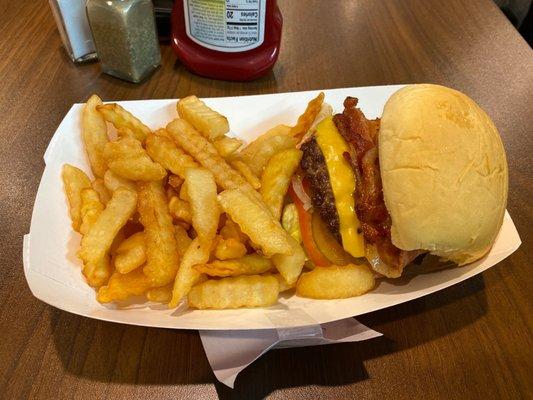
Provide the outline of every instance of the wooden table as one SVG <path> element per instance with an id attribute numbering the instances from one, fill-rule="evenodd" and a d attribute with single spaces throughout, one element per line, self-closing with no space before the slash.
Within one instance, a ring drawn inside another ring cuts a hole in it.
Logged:
<path id="1" fill-rule="evenodd" d="M 182 399 L 235 398 L 319 399 L 360 398 L 402 399 L 423 398 L 521 398 L 533 396 L 532 307 L 532 202 L 533 52 L 490 0 L 306 1 L 280 1 L 285 22 L 281 57 L 270 76 L 250 83 L 220 82 L 197 77 L 184 70 L 168 47 L 163 46 L 163 65 L 149 80 L 136 86 L 102 74 L 98 64 L 73 65 L 64 53 L 50 10 L 45 2 L 0 0 L 0 344 L 0 398 Z M 525 244 L 516 253 L 493 269 L 453 287 L 412 302 L 360 317 L 360 321 L 385 334 L 382 338 L 362 343 L 272 351 L 242 373 L 233 391 L 214 380 L 197 332 L 141 328 L 97 321 L 62 312 L 33 298 L 26 284 L 22 267 L 22 236 L 29 231 L 33 202 L 44 165 L 42 156 L 53 133 L 70 106 L 95 92 L 107 100 L 174 98 L 193 93 L 202 96 L 223 96 L 413 82 L 433 82 L 452 86 L 469 94 L 487 110 L 500 130 L 507 150 L 510 173 L 509 210 Z"/>

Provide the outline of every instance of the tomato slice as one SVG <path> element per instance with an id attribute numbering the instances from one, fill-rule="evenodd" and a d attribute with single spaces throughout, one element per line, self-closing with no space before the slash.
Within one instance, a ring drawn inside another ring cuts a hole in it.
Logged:
<path id="1" fill-rule="evenodd" d="M 292 183 L 290 184 L 288 193 L 296 206 L 297 210 L 303 245 L 307 254 L 315 265 L 323 267 L 325 266 L 329 266 L 333 263 L 326 257 L 322 253 L 316 245 L 313 235 L 312 215 L 305 210 L 303 203 L 295 192 Z"/>

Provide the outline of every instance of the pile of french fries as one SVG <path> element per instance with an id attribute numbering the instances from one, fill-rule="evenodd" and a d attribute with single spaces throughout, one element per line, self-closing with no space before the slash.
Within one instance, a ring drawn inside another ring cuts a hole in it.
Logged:
<path id="1" fill-rule="evenodd" d="M 177 102 L 178 117 L 163 128 L 153 131 L 119 104 L 103 104 L 98 96 L 92 95 L 84 106 L 82 117 L 82 136 L 94 180 L 76 166 L 65 164 L 62 173 L 73 229 L 83 235 L 78 255 L 83 264 L 82 272 L 88 284 L 97 289 L 97 300 L 103 303 L 123 301 L 133 296 L 145 296 L 147 300 L 177 306 L 186 298 L 189 307 L 208 309 L 270 306 L 277 302 L 279 293 L 297 287 L 297 295 L 315 298 L 335 298 L 357 295 L 369 290 L 374 285 L 372 273 L 363 266 L 352 265 L 335 267 L 329 271 L 319 268 L 302 273 L 307 258 L 300 244 L 297 220 L 281 214 L 295 205 L 287 203 L 287 189 L 303 155 L 296 145 L 307 134 L 320 115 L 332 113 L 323 102 L 323 93 L 311 101 L 295 126 L 276 126 L 245 147 L 241 140 L 228 136 L 229 126 L 227 119 L 193 95 Z M 287 230 L 280 224 L 281 218 L 290 222 Z"/>

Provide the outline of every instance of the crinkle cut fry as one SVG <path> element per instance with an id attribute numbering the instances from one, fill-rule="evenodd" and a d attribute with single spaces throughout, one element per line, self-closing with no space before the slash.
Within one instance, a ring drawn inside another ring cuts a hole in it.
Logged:
<path id="1" fill-rule="evenodd" d="M 186 121 L 178 118 L 167 125 L 167 131 L 172 139 L 203 166 L 212 172 L 218 185 L 225 189 L 239 189 L 253 199 L 262 202 L 261 196 L 239 173 L 229 166 L 227 162 L 219 155 L 215 147 Z"/>

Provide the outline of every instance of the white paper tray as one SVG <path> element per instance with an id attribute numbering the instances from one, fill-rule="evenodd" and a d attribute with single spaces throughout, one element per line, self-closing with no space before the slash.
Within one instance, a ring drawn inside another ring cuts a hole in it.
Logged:
<path id="1" fill-rule="evenodd" d="M 329 322 L 378 310 L 424 296 L 458 283 L 491 267 L 515 251 L 521 242 L 510 216 L 506 214 L 502 229 L 492 250 L 483 260 L 461 268 L 450 268 L 434 272 L 415 275 L 399 282 L 382 281 L 374 291 L 359 297 L 341 300 L 320 301 L 291 296 L 281 297 L 278 305 L 265 309 L 247 309 L 215 311 L 189 310 L 182 306 L 172 311 L 162 305 L 150 303 L 130 303 L 119 309 L 114 305 L 101 305 L 95 300 L 95 291 L 85 283 L 81 273 L 81 263 L 76 257 L 80 236 L 72 231 L 60 174 L 62 165 L 66 162 L 90 171 L 80 138 L 80 124 L 81 104 L 74 104 L 56 131 L 44 156 L 46 166 L 42 176 L 35 202 L 29 234 L 24 237 L 23 258 L 25 275 L 32 293 L 41 300 L 60 309 L 91 318 L 136 325 L 181 329 L 213 329 L 217 330 L 282 328 Z M 310 91 L 269 95 L 204 99 L 206 103 L 227 116 L 234 135 L 250 140 L 278 123 L 292 124 L 308 102 L 319 91 Z M 380 117 L 385 100 L 401 86 L 382 86 L 325 90 L 326 100 L 337 111 L 341 111 L 345 96 L 354 96 L 360 99 L 359 105 L 369 118 Z M 176 116 L 175 99 L 118 102 L 139 117 L 153 129 L 164 126 Z"/>

